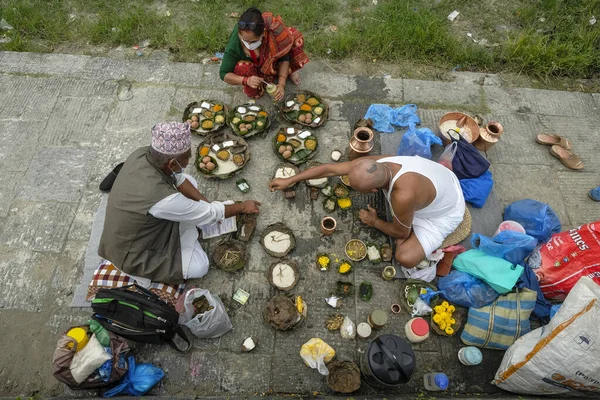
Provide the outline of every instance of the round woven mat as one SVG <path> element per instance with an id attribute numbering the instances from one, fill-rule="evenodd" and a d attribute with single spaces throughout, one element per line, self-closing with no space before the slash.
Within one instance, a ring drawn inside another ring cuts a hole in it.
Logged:
<path id="1" fill-rule="evenodd" d="M 464 215 L 463 220 L 459 225 L 456 230 L 451 233 L 443 242 L 441 246 L 442 249 L 450 246 L 455 245 L 461 242 L 468 237 L 471 232 L 472 224 L 472 219 L 471 214 L 468 208 L 469 207 L 465 207 L 465 211 Z"/>

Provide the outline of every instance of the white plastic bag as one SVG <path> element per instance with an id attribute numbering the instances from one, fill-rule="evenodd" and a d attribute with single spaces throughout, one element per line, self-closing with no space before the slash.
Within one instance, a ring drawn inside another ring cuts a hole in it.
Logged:
<path id="1" fill-rule="evenodd" d="M 301 347 L 300 355 L 306 365 L 313 369 L 317 369 L 321 375 L 327 375 L 330 374 L 326 365 L 335 355 L 335 350 L 320 338 L 312 338 Z"/>
<path id="2" fill-rule="evenodd" d="M 79 384 L 83 382 L 90 375 L 107 361 L 111 359 L 111 355 L 105 350 L 99 342 L 94 333 L 87 344 L 79 351 L 74 354 L 70 367 L 70 371 L 75 381 Z"/>
<path id="3" fill-rule="evenodd" d="M 519 338 L 506 352 L 493 382 L 499 388 L 516 393 L 536 395 L 562 394 L 569 393 L 569 398 L 586 393 L 600 393 L 600 331 L 597 326 L 600 319 L 600 286 L 588 277 L 582 277 L 569 293 L 562 306 L 548 325 L 539 328 Z"/>
<path id="4" fill-rule="evenodd" d="M 413 310 L 411 314 L 413 318 L 417 316 L 424 316 L 429 314 L 433 311 L 431 307 L 423 300 L 419 297 L 418 297 L 413 305 Z"/>
<path id="5" fill-rule="evenodd" d="M 233 326 L 222 302 L 218 296 L 210 294 L 209 290 L 201 289 L 191 289 L 186 294 L 184 302 L 185 311 L 180 316 L 179 323 L 189 328 L 194 335 L 200 338 L 214 338 L 219 337 L 231 330 Z M 194 316 L 195 309 L 193 303 L 194 299 L 205 296 L 209 304 L 214 307 L 213 309 Z"/>
<path id="6" fill-rule="evenodd" d="M 346 316 L 343 321 L 340 331 L 342 338 L 347 339 L 354 339 L 356 336 L 356 326 L 354 322 L 347 316 Z"/>

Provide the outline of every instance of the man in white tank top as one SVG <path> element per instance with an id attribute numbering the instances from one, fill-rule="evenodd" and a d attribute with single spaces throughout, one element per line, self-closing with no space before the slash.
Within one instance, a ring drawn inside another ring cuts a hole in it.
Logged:
<path id="1" fill-rule="evenodd" d="M 362 193 L 376 192 L 381 189 L 385 193 L 394 219 L 390 222 L 379 219 L 375 210 L 369 205 L 366 210 L 361 210 L 359 215 L 362 222 L 396 239 L 395 259 L 401 265 L 407 268 L 413 268 L 441 246 L 445 238 L 456 229 L 464 217 L 465 203 L 459 181 L 454 173 L 440 164 L 420 157 L 384 156 L 368 156 L 349 162 L 321 165 L 302 172 L 291 178 L 275 179 L 270 182 L 270 190 L 282 190 L 297 182 L 325 177 L 348 175 L 351 187 Z"/>

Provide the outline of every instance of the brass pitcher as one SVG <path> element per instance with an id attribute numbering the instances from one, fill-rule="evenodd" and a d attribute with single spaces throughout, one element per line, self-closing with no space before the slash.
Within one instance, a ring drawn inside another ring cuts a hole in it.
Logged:
<path id="1" fill-rule="evenodd" d="M 357 127 L 354 131 L 349 143 L 349 153 L 348 157 L 350 161 L 363 156 L 367 156 L 373 148 L 374 144 L 374 133 L 370 128 L 366 127 Z"/>

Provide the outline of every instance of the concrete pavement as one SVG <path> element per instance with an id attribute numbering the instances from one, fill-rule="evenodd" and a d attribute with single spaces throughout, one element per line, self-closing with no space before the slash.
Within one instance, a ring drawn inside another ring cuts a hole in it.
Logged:
<path id="1" fill-rule="evenodd" d="M 239 88 L 228 87 L 218 79 L 218 65 L 174 63 L 162 60 L 119 60 L 70 55 L 0 52 L 0 283 L 0 395 L 95 396 L 97 392 L 72 393 L 51 377 L 50 365 L 58 333 L 89 318 L 90 310 L 68 308 L 72 295 L 81 278 L 85 250 L 100 196 L 98 185 L 107 172 L 136 148 L 149 143 L 151 125 L 164 120 L 180 120 L 186 104 L 202 99 L 218 99 L 234 105 L 247 101 Z M 434 129 L 444 112 L 462 110 L 500 121 L 506 129 L 501 141 L 487 153 L 495 180 L 494 192 L 483 209 L 473 211 L 474 231 L 490 235 L 501 218 L 503 207 L 518 199 L 531 198 L 549 203 L 559 214 L 565 230 L 600 218 L 600 206 L 587 198 L 587 191 L 600 183 L 600 94 L 590 94 L 504 87 L 496 75 L 457 73 L 453 82 L 426 81 L 331 74 L 314 62 L 306 67 L 300 88 L 322 94 L 331 106 L 329 121 L 317 131 L 321 146 L 316 161 L 328 162 L 331 148 L 346 149 L 352 125 L 372 103 L 404 104 L 417 103 L 423 126 Z M 306 298 L 310 313 L 304 327 L 292 332 L 275 332 L 262 322 L 262 309 L 275 290 L 269 286 L 264 275 L 273 261 L 260 247 L 257 234 L 250 244 L 250 262 L 243 271 L 232 275 L 213 268 L 205 278 L 192 282 L 229 299 L 239 286 L 251 293 L 251 300 L 245 307 L 230 306 L 234 329 L 220 340 L 194 340 L 194 351 L 181 356 L 167 347 L 131 344 L 140 362 L 152 362 L 164 368 L 167 378 L 151 393 L 166 396 L 240 396 L 267 393 L 329 393 L 323 377 L 303 364 L 298 354 L 301 345 L 312 337 L 321 337 L 337 351 L 338 357 L 358 360 L 367 343 L 363 340 L 344 341 L 338 334 L 325 331 L 324 319 L 333 311 L 322 301 L 340 275 L 331 270 L 325 275 L 313 268 L 314 255 L 320 251 L 342 254 L 344 242 L 353 237 L 384 241 L 376 232 L 363 228 L 353 212 L 335 214 L 342 227 L 332 238 L 320 239 L 316 227 L 324 213 L 320 202 L 311 202 L 306 187 L 298 187 L 295 201 L 284 200 L 281 193 L 269 193 L 267 183 L 279 161 L 272 152 L 270 138 L 280 123 L 276 117 L 268 135 L 248 139 L 254 157 L 242 174 L 253 188 L 249 194 L 240 194 L 233 181 L 206 181 L 191 164 L 186 171 L 196 176 L 208 198 L 244 200 L 252 197 L 266 204 L 258 221 L 258 232 L 271 223 L 284 220 L 294 230 L 299 243 L 292 256 L 301 266 L 302 279 L 294 291 Z M 469 368 L 461 366 L 455 357 L 461 340 L 435 337 L 415 347 L 419 368 L 413 380 L 399 391 L 387 395 L 415 394 L 422 391 L 422 374 L 438 369 L 449 374 L 453 393 L 498 393 L 489 383 L 502 357 L 500 352 L 485 351 L 483 365 Z M 376 292 L 371 302 L 351 301 L 341 311 L 359 323 L 376 307 L 387 308 L 398 295 L 399 283 L 382 281 L 379 267 L 362 261 L 351 277 L 356 286 L 365 279 L 372 282 Z M 533 139 L 541 131 L 567 136 L 587 167 L 583 172 L 570 172 Z M 380 135 L 376 147 L 383 154 L 396 152 L 401 132 Z M 393 316 L 383 331 L 401 333 L 409 315 Z M 242 340 L 251 334 L 261 341 L 254 353 L 240 353 Z M 377 396 L 377 392 L 364 385 L 359 395 Z M 367 197 L 357 199 L 357 205 L 382 199 Z M 269 99 L 260 100 L 275 115 L 275 108 Z"/>

